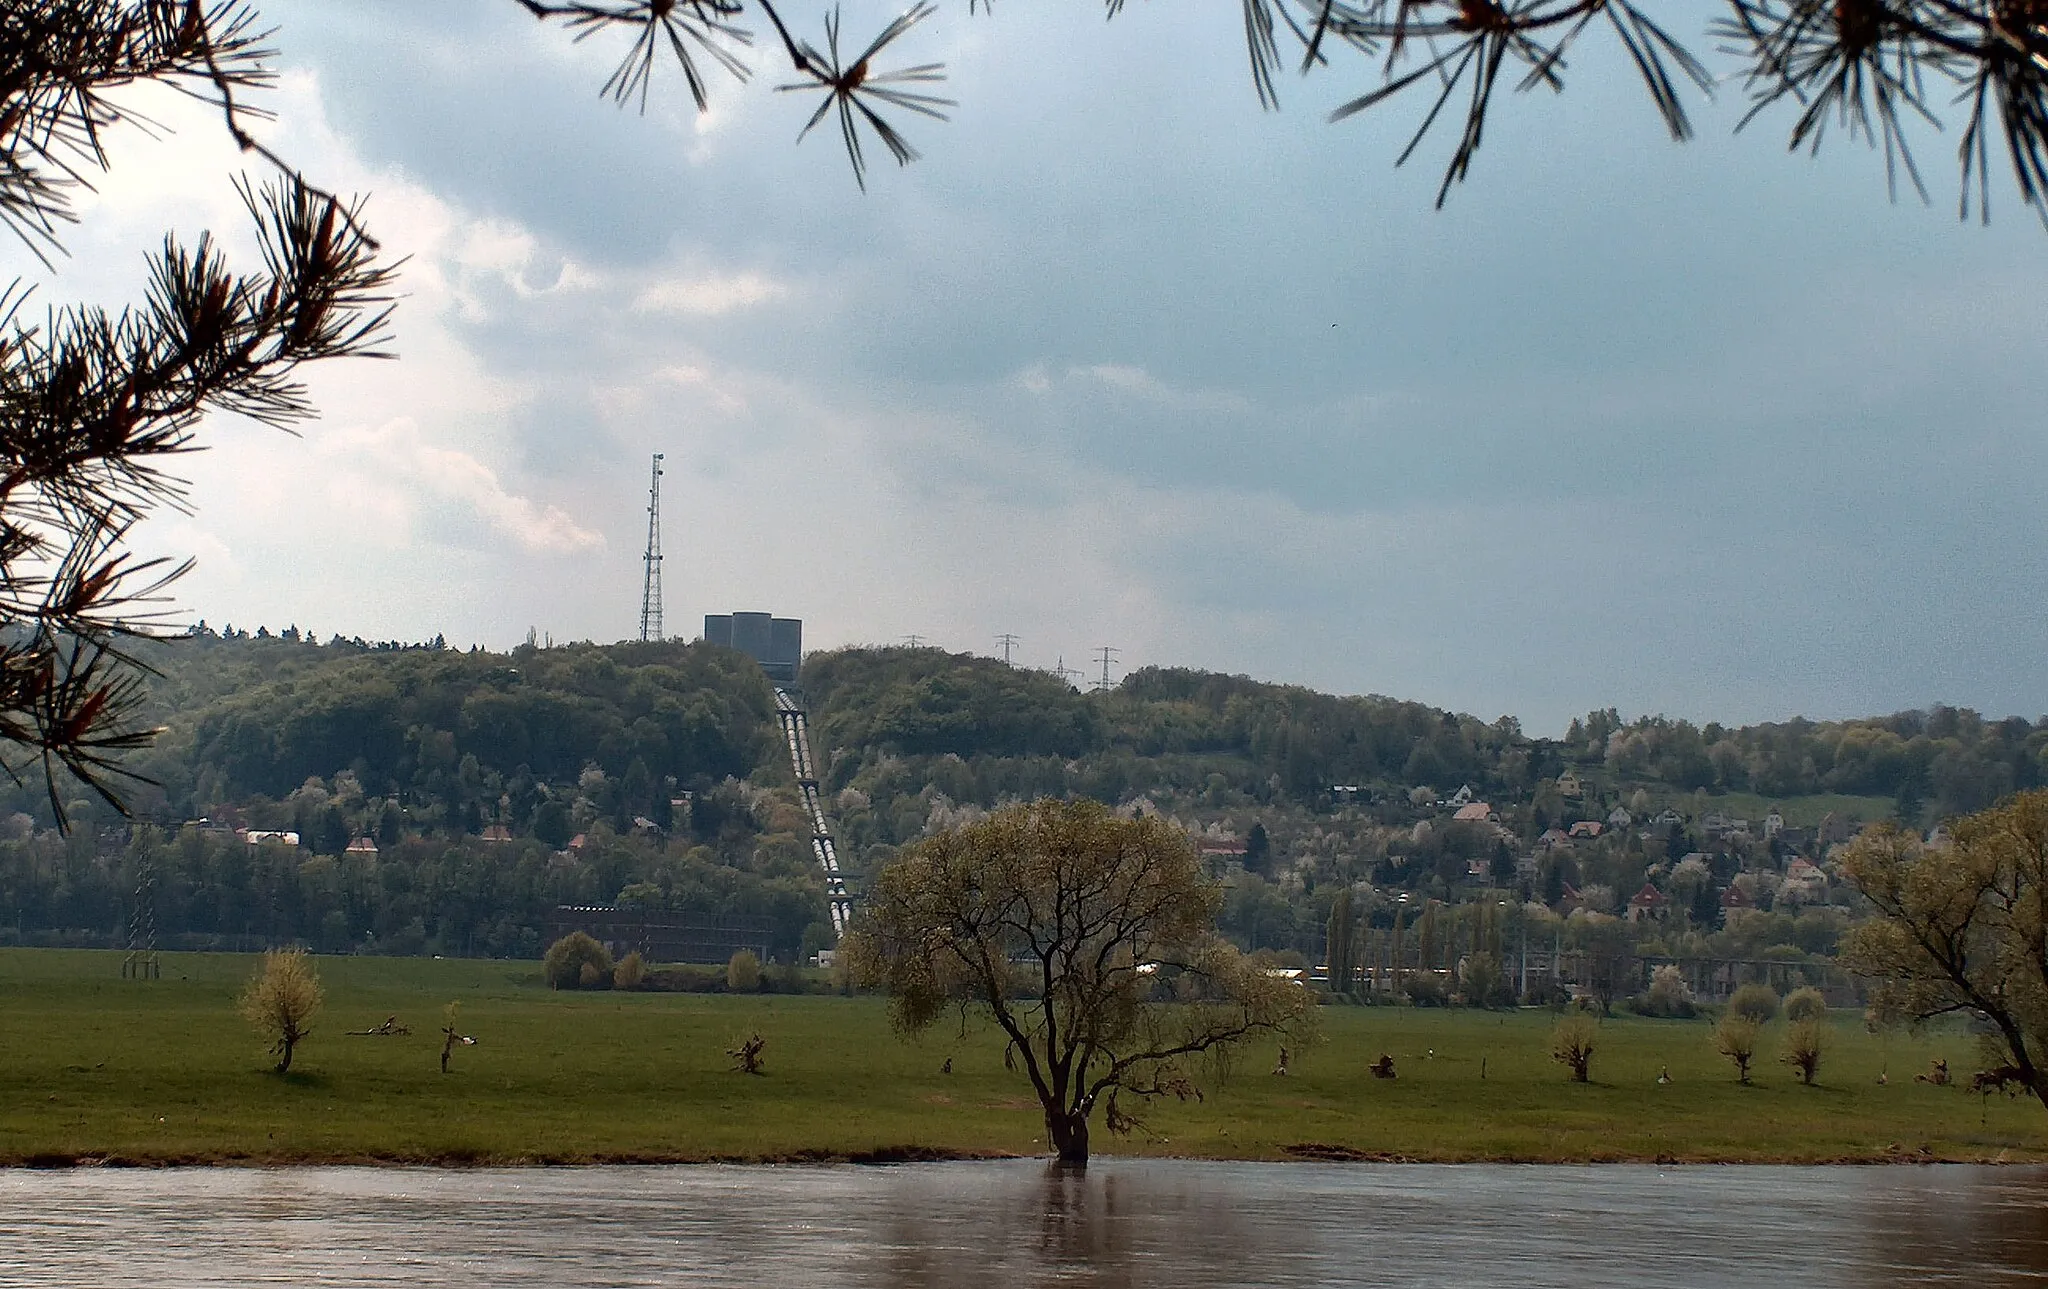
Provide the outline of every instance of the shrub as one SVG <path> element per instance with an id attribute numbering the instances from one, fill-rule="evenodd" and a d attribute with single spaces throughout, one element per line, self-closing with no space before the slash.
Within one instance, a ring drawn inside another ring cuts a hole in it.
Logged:
<path id="1" fill-rule="evenodd" d="M 602 975 L 608 982 L 613 966 L 610 955 L 605 948 L 585 932 L 575 931 L 551 944 L 543 956 L 543 975 L 550 987 L 556 989 L 593 988 L 597 976 Z"/>
<path id="2" fill-rule="evenodd" d="M 1691 1018 L 1696 1011 L 1690 991 L 1679 968 L 1673 964 L 1667 964 L 1654 969 L 1648 991 L 1632 1000 L 1631 1007 L 1641 1015 L 1666 1018 Z"/>
<path id="3" fill-rule="evenodd" d="M 272 1051 L 278 1058 L 276 1070 L 281 1075 L 289 1070 L 296 1046 L 310 1034 L 310 1021 L 322 1004 L 322 991 L 309 956 L 299 948 L 265 952 L 263 962 L 239 998 L 239 1013 L 272 1040 Z"/>
<path id="4" fill-rule="evenodd" d="M 1795 990 L 1784 999 L 1783 1008 L 1786 1019 L 1795 1023 L 1812 1020 L 1825 1020 L 1827 1005 L 1824 997 L 1818 989 L 1808 986 Z"/>
<path id="5" fill-rule="evenodd" d="M 761 983 L 761 969 L 758 957 L 752 950 L 740 949 L 732 955 L 727 965 L 726 978 L 727 990 L 734 992 L 756 992 Z"/>
<path id="6" fill-rule="evenodd" d="M 1714 1031 L 1715 1049 L 1735 1063 L 1739 1082 L 1746 1084 L 1750 1083 L 1749 1067 L 1754 1058 L 1761 1027 L 1759 1022 L 1737 1011 L 1731 1004 Z"/>
<path id="7" fill-rule="evenodd" d="M 733 1061 L 735 1070 L 751 1075 L 760 1075 L 763 1071 L 763 1051 L 767 1040 L 756 1030 L 746 1038 L 736 1040 L 734 1046 L 726 1052 Z"/>
<path id="8" fill-rule="evenodd" d="M 1531 982 L 1520 1000 L 1522 1007 L 1545 1007 L 1560 1012 L 1570 1003 L 1570 993 L 1560 984 L 1552 978 L 1540 978 Z"/>
<path id="9" fill-rule="evenodd" d="M 1759 1026 L 1768 1022 L 1778 1014 L 1779 998 L 1774 990 L 1763 984 L 1747 984 L 1736 989 L 1729 999 L 1727 1006 L 1729 1013 L 1741 1016 Z"/>
<path id="10" fill-rule="evenodd" d="M 1418 1007 L 1443 1007 L 1448 999 L 1442 983 L 1434 974 L 1424 972 L 1410 977 L 1405 983 L 1405 992 L 1411 1004 Z"/>
<path id="11" fill-rule="evenodd" d="M 639 990 L 645 981 L 646 969 L 644 959 L 638 951 L 634 949 L 613 968 L 613 987 L 622 990 Z"/>
<path id="12" fill-rule="evenodd" d="M 1572 1081 L 1589 1082 L 1589 1066 L 1598 1032 L 1598 1022 L 1591 1014 L 1575 1011 L 1563 1017 L 1553 1029 L 1551 1057 L 1569 1068 Z"/>
<path id="13" fill-rule="evenodd" d="M 1467 1005 L 1488 1008 L 1511 1006 L 1514 1000 L 1514 994 L 1504 975 L 1501 964 L 1492 953 L 1481 951 L 1468 956 L 1462 966 L 1460 983 Z"/>
<path id="14" fill-rule="evenodd" d="M 1797 1070 L 1803 1084 L 1810 1086 L 1815 1082 L 1825 1042 L 1825 1022 L 1809 1016 L 1792 1021 L 1788 1030 L 1783 1061 Z"/>

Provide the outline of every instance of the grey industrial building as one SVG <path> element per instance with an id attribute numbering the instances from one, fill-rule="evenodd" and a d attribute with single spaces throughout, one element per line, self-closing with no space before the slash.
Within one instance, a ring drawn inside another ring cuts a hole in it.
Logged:
<path id="1" fill-rule="evenodd" d="M 665 911 L 603 906 L 558 906 L 548 920 L 548 942 L 580 930 L 598 940 L 616 959 L 636 950 L 653 963 L 723 963 L 741 948 L 753 951 L 763 962 L 770 960 L 771 923 L 759 918 L 699 916 L 680 911 Z"/>
<path id="2" fill-rule="evenodd" d="M 802 623 L 800 619 L 776 618 L 766 612 L 737 612 L 727 615 L 707 615 L 704 620 L 704 638 L 707 642 L 743 652 L 758 662 L 772 681 L 795 685 L 802 652 Z"/>

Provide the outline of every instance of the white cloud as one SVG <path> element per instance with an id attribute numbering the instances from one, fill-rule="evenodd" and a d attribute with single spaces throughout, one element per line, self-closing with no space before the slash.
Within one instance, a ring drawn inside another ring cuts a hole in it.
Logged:
<path id="1" fill-rule="evenodd" d="M 410 515 L 425 497 L 471 511 L 497 533 L 511 539 L 523 549 L 534 554 L 571 554 L 599 550 L 606 545 L 602 534 L 582 526 L 562 508 L 508 491 L 495 470 L 468 452 L 426 442 L 416 422 L 400 417 L 373 429 L 355 429 L 328 436 L 317 447 L 318 454 L 355 476 L 347 495 L 388 522 Z"/>
<path id="2" fill-rule="evenodd" d="M 729 274 L 707 274 L 673 277 L 649 283 L 636 293 L 632 306 L 635 312 L 714 317 L 782 299 L 791 294 L 788 284 L 753 271 Z"/>
<path id="3" fill-rule="evenodd" d="M 653 379 L 680 387 L 700 390 L 710 397 L 714 407 L 730 416 L 746 411 L 747 406 L 745 396 L 732 384 L 721 379 L 703 365 L 690 363 L 664 365 L 653 373 Z"/>
<path id="4" fill-rule="evenodd" d="M 549 258 L 534 234 L 515 223 L 500 218 L 456 219 L 426 252 L 437 256 L 443 265 L 454 267 L 458 279 L 457 306 L 464 320 L 481 321 L 491 313 L 478 288 L 493 284 L 509 288 L 518 300 L 527 301 L 546 296 L 590 290 L 604 285 L 602 276 L 567 258 Z"/>
<path id="5" fill-rule="evenodd" d="M 1069 378 L 1093 382 L 1137 399 L 1175 410 L 1220 413 L 1245 413 L 1253 410 L 1253 404 L 1241 395 L 1229 391 L 1211 390 L 1185 390 L 1161 381 L 1142 367 L 1105 363 L 1068 368 Z"/>

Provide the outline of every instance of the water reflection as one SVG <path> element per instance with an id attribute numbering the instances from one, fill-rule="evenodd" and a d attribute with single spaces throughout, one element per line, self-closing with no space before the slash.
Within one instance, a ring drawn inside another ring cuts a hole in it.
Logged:
<path id="1" fill-rule="evenodd" d="M 927 1192 L 893 1208 L 885 1238 L 860 1259 L 859 1281 L 910 1287 L 957 1286 L 986 1277 L 1000 1286 L 1077 1285 L 1110 1289 L 1162 1283 L 1188 1284 L 1187 1269 L 1201 1267 L 1202 1284 L 1269 1283 L 1256 1269 L 1298 1253 L 1300 1234 L 1283 1225 L 1249 1223 L 1237 1208 L 1235 1188 L 1218 1186 L 1201 1168 L 1100 1166 L 1084 1172 L 1038 1163 L 1035 1180 L 1022 1186 L 1012 1169 L 983 1173 L 977 1185 L 939 1175 L 915 1188 Z"/>
<path id="2" fill-rule="evenodd" d="M 1866 1289 L 1922 1284 L 2041 1285 L 2048 1276 L 2048 1171 L 1959 1167 L 1836 1168 L 1444 1167 L 1104 1160 L 1080 1174 L 1035 1161 L 872 1168 L 622 1168 L 454 1172 L 354 1169 L 0 1172 L 0 1286 L 371 1285 L 387 1286 L 752 1285 L 1148 1287 L 1503 1284 L 1596 1289 L 1657 1283 L 1748 1289 L 1775 1282 Z"/>
<path id="3" fill-rule="evenodd" d="M 1965 1283 L 1985 1289 L 2048 1283 L 2048 1190 L 2044 1190 L 2044 1177 L 2036 1170 L 1967 1170 L 1925 1169 L 1914 1185 L 1881 1187 L 1865 1213 L 1873 1262 L 1883 1267 L 1883 1284 Z"/>

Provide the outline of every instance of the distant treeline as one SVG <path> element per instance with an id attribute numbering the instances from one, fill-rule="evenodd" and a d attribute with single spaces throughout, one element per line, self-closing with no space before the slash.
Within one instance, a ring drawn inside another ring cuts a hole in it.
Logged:
<path id="1" fill-rule="evenodd" d="M 632 901 L 773 918 L 788 953 L 820 938 L 824 904 L 764 675 L 741 654 L 703 644 L 527 645 L 504 654 L 268 632 L 205 631 L 149 649 L 160 741 L 133 761 L 132 810 L 157 830 L 131 843 L 121 817 L 67 785 L 78 834 L 55 838 L 42 784 L 1 787 L 0 918 L 17 935 L 115 931 L 132 896 L 132 849 L 152 845 L 164 865 L 158 919 L 164 934 L 285 936 L 323 945 L 431 946 L 442 952 L 527 953 L 553 903 Z M 2048 721 L 1994 720 L 1952 707 L 1845 722 L 1796 721 L 1736 728 L 1594 711 L 1558 740 L 1527 737 L 1512 718 L 1490 722 L 1388 697 L 1342 697 L 1188 669 L 1143 668 L 1108 693 L 1082 693 L 1056 676 L 933 649 L 883 647 L 812 655 L 802 673 L 830 809 L 855 876 L 964 811 L 1049 793 L 1149 804 L 1217 834 L 1263 838 L 1225 918 L 1242 940 L 1308 944 L 1326 911 L 1328 883 L 1362 881 L 1447 893 L 1473 861 L 1501 880 L 1540 831 L 1624 803 L 1739 791 L 1786 799 L 1821 793 L 1858 794 L 1922 826 L 2048 780 Z M 1505 836 L 1410 829 L 1463 784 L 1498 808 Z M 1659 862 L 1662 852 L 1631 840 L 1580 860 L 1577 878 L 1622 887 Z M 297 851 L 236 841 L 231 828 L 297 831 Z M 378 854 L 343 856 L 354 839 L 370 838 Z M 1578 796 L 1559 790 L 1567 771 L 1585 784 Z M 1293 871 L 1285 890 L 1252 879 Z"/>
<path id="2" fill-rule="evenodd" d="M 710 916 L 761 919 L 771 924 L 771 955 L 786 963 L 831 943 L 824 901 L 802 855 L 769 846 L 744 867 L 724 862 L 713 848 L 615 836 L 601 824 L 572 851 L 561 853 L 538 841 L 488 842 L 475 838 L 406 838 L 372 853 L 316 854 L 269 839 L 253 844 L 231 833 L 190 825 L 171 835 L 144 824 L 118 847 L 82 831 L 65 838 L 53 832 L 0 842 L 0 944 L 125 945 L 140 878 L 153 879 L 156 941 L 160 948 L 247 950 L 296 941 L 327 952 L 537 957 L 557 905 L 622 904 L 685 908 Z"/>

